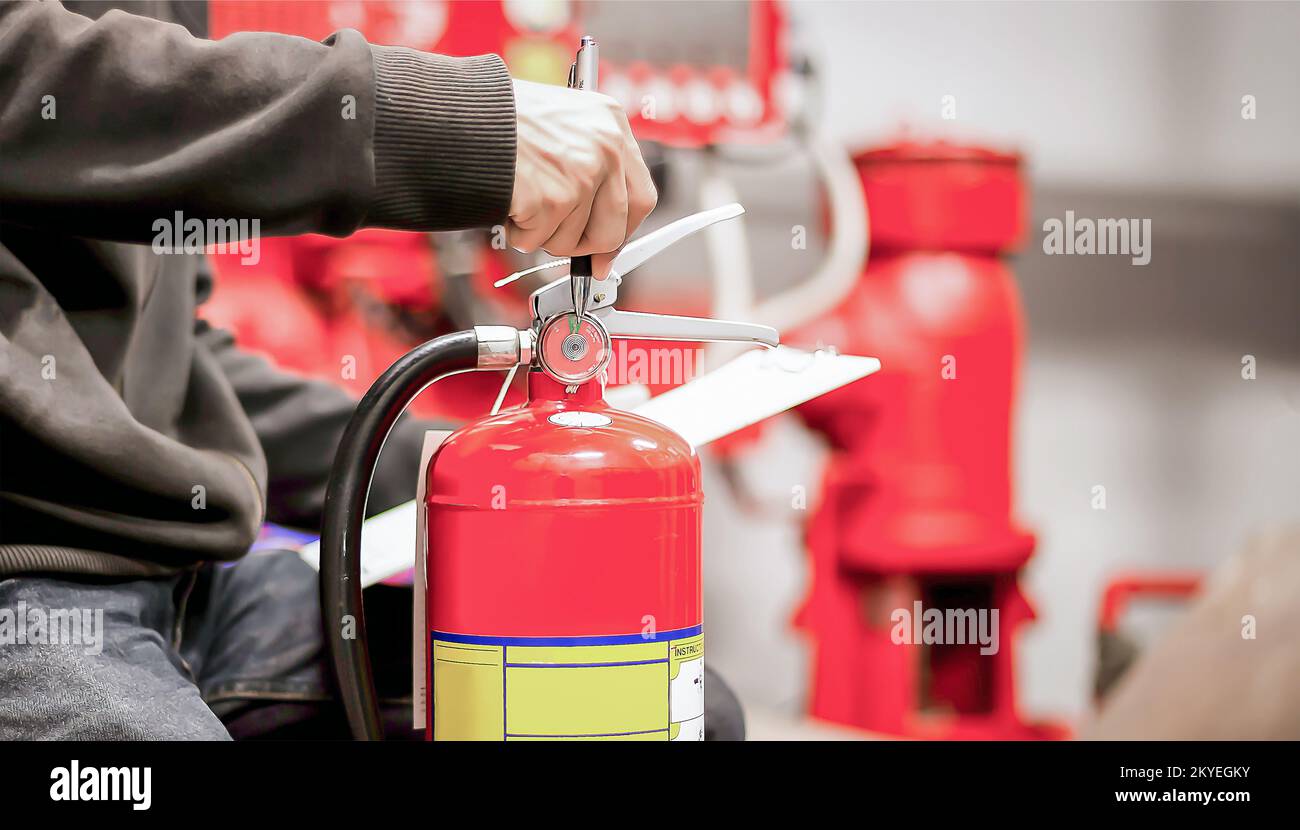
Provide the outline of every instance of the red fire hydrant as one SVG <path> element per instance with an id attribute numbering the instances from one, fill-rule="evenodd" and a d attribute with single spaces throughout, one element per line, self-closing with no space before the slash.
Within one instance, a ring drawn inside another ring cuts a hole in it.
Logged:
<path id="1" fill-rule="evenodd" d="M 827 318 L 809 325 L 804 346 L 818 339 L 843 351 L 880 357 L 881 372 L 801 407 L 805 422 L 825 436 L 832 449 L 821 498 L 806 528 L 812 568 L 811 588 L 795 622 L 811 639 L 813 663 L 810 709 L 814 716 L 879 732 L 927 738 L 1008 738 L 1049 736 L 1051 730 L 1026 724 L 1015 711 L 1015 633 L 1034 614 L 1018 585 L 1018 577 L 1034 548 L 1034 537 L 1013 520 L 1010 462 L 1011 425 L 1024 328 L 1015 278 L 1001 257 L 1019 243 L 1027 208 L 1018 156 L 942 143 L 902 143 L 856 156 L 872 218 L 871 262 L 851 295 Z M 951 625 L 932 643 L 923 634 L 924 614 L 932 609 L 968 633 L 960 644 Z M 982 610 L 993 641 L 971 642 L 973 624 L 962 612 Z"/>

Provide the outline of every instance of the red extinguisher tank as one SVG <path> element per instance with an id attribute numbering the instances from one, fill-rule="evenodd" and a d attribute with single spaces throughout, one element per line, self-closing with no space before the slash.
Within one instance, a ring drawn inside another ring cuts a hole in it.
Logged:
<path id="1" fill-rule="evenodd" d="M 569 388 L 536 369 L 529 374 L 529 400 L 524 405 L 469 424 L 448 437 L 429 462 L 426 485 L 429 701 L 432 738 L 501 740 L 621 738 L 696 740 L 703 734 L 703 658 L 700 523 L 702 499 L 698 456 L 685 440 L 659 423 L 608 406 L 599 380 Z"/>
<path id="2" fill-rule="evenodd" d="M 424 690 L 426 735 L 433 739 L 532 740 L 701 740 L 705 734 L 700 531 L 702 501 L 699 460 L 690 443 L 660 423 L 612 408 L 602 398 L 614 340 L 718 341 L 777 347 L 780 336 L 767 325 L 622 311 L 614 306 L 625 275 L 678 240 L 744 212 L 736 203 L 679 219 L 624 246 L 588 296 L 580 273 L 554 280 L 530 294 L 531 327 L 482 326 L 433 339 L 402 356 L 377 379 L 359 403 L 339 443 L 326 494 L 320 553 L 322 626 L 342 701 L 354 736 L 371 739 L 383 736 L 362 602 L 361 522 L 380 449 L 404 409 L 430 384 L 465 371 L 529 371 L 527 403 L 471 423 L 446 437 L 431 455 L 424 478 L 424 551 L 417 563 L 416 603 L 424 602 Z M 510 281 L 561 262 L 537 266 L 506 279 Z"/>

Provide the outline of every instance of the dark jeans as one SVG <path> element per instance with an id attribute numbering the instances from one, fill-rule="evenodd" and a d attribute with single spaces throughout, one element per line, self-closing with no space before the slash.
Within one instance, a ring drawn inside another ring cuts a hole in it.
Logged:
<path id="1" fill-rule="evenodd" d="M 8 608 L 13 616 L 82 610 L 88 623 L 102 609 L 96 636 L 37 638 L 28 624 L 24 643 L 0 635 L 0 739 L 156 740 L 348 737 L 346 721 L 334 695 L 320 628 L 317 575 L 292 552 L 263 551 L 226 566 L 209 566 L 181 577 L 127 581 L 22 577 L 0 580 L 0 612 Z M 422 738 L 424 733 L 410 730 L 410 597 L 407 589 L 378 586 L 367 590 L 367 622 L 386 732 L 390 738 Z M 745 732 L 737 698 L 719 677 L 706 669 L 706 739 L 739 740 Z"/>

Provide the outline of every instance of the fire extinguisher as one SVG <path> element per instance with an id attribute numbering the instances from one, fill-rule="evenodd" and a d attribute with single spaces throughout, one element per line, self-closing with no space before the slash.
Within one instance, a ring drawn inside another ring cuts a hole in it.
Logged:
<path id="1" fill-rule="evenodd" d="M 352 732 L 357 738 L 382 738 L 362 606 L 359 540 L 369 484 L 386 435 L 409 402 L 429 384 L 456 372 L 528 370 L 528 401 L 471 423 L 444 438 L 425 470 L 423 567 L 425 596 L 426 734 L 430 739 L 700 739 L 703 734 L 703 656 L 700 524 L 702 497 L 698 456 L 688 442 L 661 424 L 611 407 L 602 397 L 612 339 L 743 342 L 775 347 L 777 330 L 749 323 L 620 311 L 613 307 L 622 278 L 660 251 L 706 226 L 744 213 L 737 203 L 684 218 L 626 245 L 612 263 L 608 278 L 590 283 L 587 295 L 573 289 L 578 274 L 553 281 L 530 295 L 530 327 L 482 326 L 430 340 L 402 357 L 377 380 L 361 401 L 340 442 L 326 496 L 321 548 L 321 600 L 326 639 Z M 342 637 L 346 621 L 354 636 Z"/>

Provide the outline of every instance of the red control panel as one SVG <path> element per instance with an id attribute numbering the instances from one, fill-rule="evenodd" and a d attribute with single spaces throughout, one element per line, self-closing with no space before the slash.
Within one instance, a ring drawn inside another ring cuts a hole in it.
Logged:
<path id="1" fill-rule="evenodd" d="M 501 54 L 516 78 L 563 84 L 581 34 L 592 34 L 601 46 L 600 89 L 624 105 L 637 137 L 687 147 L 770 136 L 784 127 L 777 103 L 777 83 L 786 66 L 784 11 L 775 0 L 694 3 L 645 0 L 386 0 L 210 0 L 209 31 L 214 40 L 239 31 L 275 31 L 319 40 L 340 29 L 355 28 L 374 43 L 405 46 L 452 55 Z"/>

